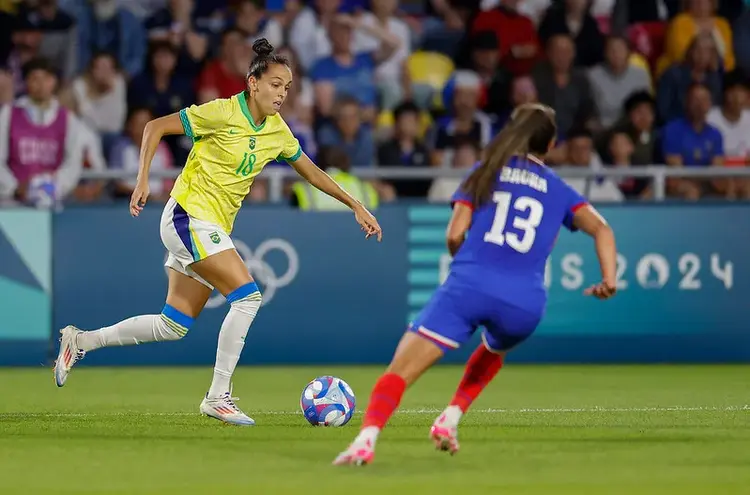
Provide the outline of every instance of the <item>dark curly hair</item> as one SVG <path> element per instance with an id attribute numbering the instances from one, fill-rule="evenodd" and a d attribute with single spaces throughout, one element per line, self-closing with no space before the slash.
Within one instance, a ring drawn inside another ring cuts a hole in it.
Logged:
<path id="1" fill-rule="evenodd" d="M 252 48 L 257 55 L 251 63 L 248 70 L 247 78 L 252 76 L 259 80 L 263 74 L 267 72 L 270 66 L 277 64 L 283 65 L 290 67 L 289 62 L 286 57 L 274 54 L 274 47 L 265 38 L 261 38 L 254 42 Z"/>

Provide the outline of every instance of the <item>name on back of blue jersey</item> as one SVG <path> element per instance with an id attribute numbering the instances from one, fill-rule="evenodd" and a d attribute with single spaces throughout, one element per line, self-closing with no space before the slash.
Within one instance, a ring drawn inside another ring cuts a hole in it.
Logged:
<path id="1" fill-rule="evenodd" d="M 547 193 L 548 189 L 547 180 L 543 177 L 541 177 L 532 171 L 526 169 L 522 169 L 511 167 L 503 167 L 499 181 L 514 184 L 518 184 L 530 187 L 542 193 Z"/>

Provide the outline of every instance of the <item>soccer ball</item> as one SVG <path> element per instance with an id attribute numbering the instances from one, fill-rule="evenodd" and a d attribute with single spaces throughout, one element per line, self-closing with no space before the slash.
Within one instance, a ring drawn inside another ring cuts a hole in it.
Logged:
<path id="1" fill-rule="evenodd" d="M 350 421 L 355 409 L 355 396 L 349 385 L 342 379 L 331 376 L 323 376 L 316 378 L 305 386 L 300 399 L 300 407 L 307 421 L 314 426 L 328 426 L 341 427 Z"/>

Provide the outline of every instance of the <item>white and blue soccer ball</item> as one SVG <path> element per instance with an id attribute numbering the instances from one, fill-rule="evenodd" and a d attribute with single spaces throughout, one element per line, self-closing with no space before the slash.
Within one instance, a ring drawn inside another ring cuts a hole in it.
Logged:
<path id="1" fill-rule="evenodd" d="M 321 376 L 313 380 L 304 388 L 300 400 L 300 407 L 307 421 L 314 426 L 330 426 L 339 427 L 348 423 L 355 411 L 355 396 L 350 386 L 342 379 L 332 376 Z"/>

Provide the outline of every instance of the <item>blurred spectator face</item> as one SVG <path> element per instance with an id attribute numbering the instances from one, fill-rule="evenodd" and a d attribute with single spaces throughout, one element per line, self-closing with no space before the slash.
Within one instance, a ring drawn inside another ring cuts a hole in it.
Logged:
<path id="1" fill-rule="evenodd" d="M 479 96 L 480 96 L 478 87 L 468 86 L 460 86 L 455 88 L 453 104 L 454 110 L 457 116 L 469 116 L 474 114 L 478 108 Z"/>
<path id="2" fill-rule="evenodd" d="M 501 5 L 507 9 L 514 11 L 515 11 L 519 8 L 518 7 L 521 2 L 521 0 L 501 0 Z"/>
<path id="3" fill-rule="evenodd" d="M 548 49 L 548 57 L 551 65 L 556 72 L 567 72 L 571 69 L 575 56 L 575 47 L 571 37 L 564 35 L 556 35 L 550 39 Z"/>
<path id="4" fill-rule="evenodd" d="M 258 31 L 258 27 L 263 18 L 265 13 L 263 9 L 259 7 L 256 3 L 250 0 L 244 0 L 237 6 L 236 26 L 242 30 L 249 34 L 254 33 Z"/>
<path id="5" fill-rule="evenodd" d="M 593 142 L 591 138 L 586 136 L 580 136 L 570 139 L 567 144 L 568 150 L 568 164 L 576 166 L 589 166 L 592 160 Z"/>
<path id="6" fill-rule="evenodd" d="M 0 69 L 0 107 L 13 101 L 15 92 L 14 89 L 14 82 L 12 73 L 6 70 Z"/>
<path id="7" fill-rule="evenodd" d="M 647 103 L 643 103 L 633 108 L 629 115 L 630 122 L 639 133 L 652 131 L 655 120 L 655 112 L 653 106 Z"/>
<path id="8" fill-rule="evenodd" d="M 175 70 L 177 63 L 177 56 L 172 50 L 165 48 L 160 48 L 155 51 L 152 57 L 152 68 L 155 75 L 171 75 Z"/>
<path id="9" fill-rule="evenodd" d="M 454 150 L 453 163 L 453 168 L 470 168 L 476 164 L 479 159 L 479 155 L 476 146 L 469 144 L 463 144 Z"/>
<path id="10" fill-rule="evenodd" d="M 710 35 L 701 35 L 696 38 L 687 57 L 691 66 L 695 69 L 700 70 L 709 70 L 713 67 L 718 55 L 716 44 Z"/>
<path id="11" fill-rule="evenodd" d="M 689 0 L 687 8 L 689 13 L 695 17 L 703 18 L 712 16 L 715 9 L 714 0 Z"/>
<path id="12" fill-rule="evenodd" d="M 117 13 L 118 9 L 118 5 L 117 0 L 88 0 L 92 5 L 94 14 L 98 21 L 104 21 L 112 19 Z"/>
<path id="13" fill-rule="evenodd" d="M 333 54 L 346 54 L 350 53 L 353 35 L 352 29 L 351 27 L 340 22 L 333 22 L 329 31 Z"/>
<path id="14" fill-rule="evenodd" d="M 696 86 L 688 93 L 687 100 L 687 111 L 688 115 L 693 121 L 700 122 L 704 122 L 712 106 L 712 100 L 710 91 L 706 88 L 702 86 Z"/>
<path id="15" fill-rule="evenodd" d="M 581 15 L 587 10 L 588 6 L 589 0 L 565 0 L 565 6 L 566 12 L 572 15 Z"/>
<path id="16" fill-rule="evenodd" d="M 331 15 L 337 13 L 341 5 L 342 0 L 315 0 L 315 6 L 318 12 L 322 15 Z"/>
<path id="17" fill-rule="evenodd" d="M 395 124 L 395 133 L 398 139 L 416 139 L 419 135 L 420 127 L 419 116 L 417 113 L 409 111 L 401 114 Z"/>
<path id="18" fill-rule="evenodd" d="M 618 38 L 609 38 L 605 50 L 605 55 L 606 61 L 609 66 L 614 72 L 619 73 L 623 71 L 628 67 L 630 54 L 629 48 L 625 40 Z"/>
<path id="19" fill-rule="evenodd" d="M 515 107 L 528 103 L 534 103 L 538 102 L 538 95 L 537 90 L 532 78 L 529 76 L 524 76 L 514 79 L 511 92 L 511 100 L 514 107 Z"/>
<path id="20" fill-rule="evenodd" d="M 92 60 L 90 73 L 91 81 L 95 87 L 101 91 L 105 91 L 110 89 L 114 86 L 117 75 L 117 69 L 114 59 L 108 55 L 101 55 Z"/>
<path id="21" fill-rule="evenodd" d="M 21 58 L 25 60 L 33 58 L 37 54 L 42 41 L 42 31 L 31 29 L 14 32 L 11 38 L 15 49 L 21 56 Z"/>
<path id="22" fill-rule="evenodd" d="M 354 102 L 344 102 L 339 107 L 336 117 L 336 124 L 340 132 L 345 139 L 351 139 L 355 138 L 361 127 L 361 118 L 359 105 Z"/>
<path id="23" fill-rule="evenodd" d="M 250 59 L 250 49 L 247 45 L 242 35 L 236 31 L 232 31 L 224 35 L 222 44 L 221 57 L 225 65 L 237 75 L 244 75 L 247 71 Z"/>
<path id="24" fill-rule="evenodd" d="M 127 123 L 126 130 L 127 134 L 135 144 L 141 144 L 143 136 L 147 123 L 154 118 L 150 111 L 143 109 L 133 113 Z"/>
<path id="25" fill-rule="evenodd" d="M 726 89 L 725 96 L 725 106 L 730 112 L 738 114 L 747 108 L 749 100 L 750 102 L 748 91 L 746 87 L 742 85 L 735 85 Z"/>
<path id="26" fill-rule="evenodd" d="M 169 0 L 169 8 L 173 15 L 175 17 L 179 18 L 184 16 L 188 16 L 192 13 L 194 6 L 194 0 Z"/>
<path id="27" fill-rule="evenodd" d="M 48 102 L 53 96 L 56 88 L 57 78 L 56 76 L 44 70 L 34 70 L 26 76 L 26 87 L 28 95 L 34 102 Z"/>
<path id="28" fill-rule="evenodd" d="M 482 73 L 493 73 L 497 68 L 500 61 L 500 54 L 499 47 L 495 33 L 490 31 L 485 31 L 476 34 L 472 41 L 473 46 L 471 52 L 472 60 L 476 70 Z"/>
<path id="29" fill-rule="evenodd" d="M 371 8 L 373 12 L 377 15 L 388 16 L 392 16 L 396 11 L 398 7 L 398 0 L 371 0 Z"/>
<path id="30" fill-rule="evenodd" d="M 628 135 L 624 133 L 616 133 L 611 137 L 609 149 L 611 155 L 615 163 L 627 163 L 629 162 L 634 151 L 634 144 Z"/>

